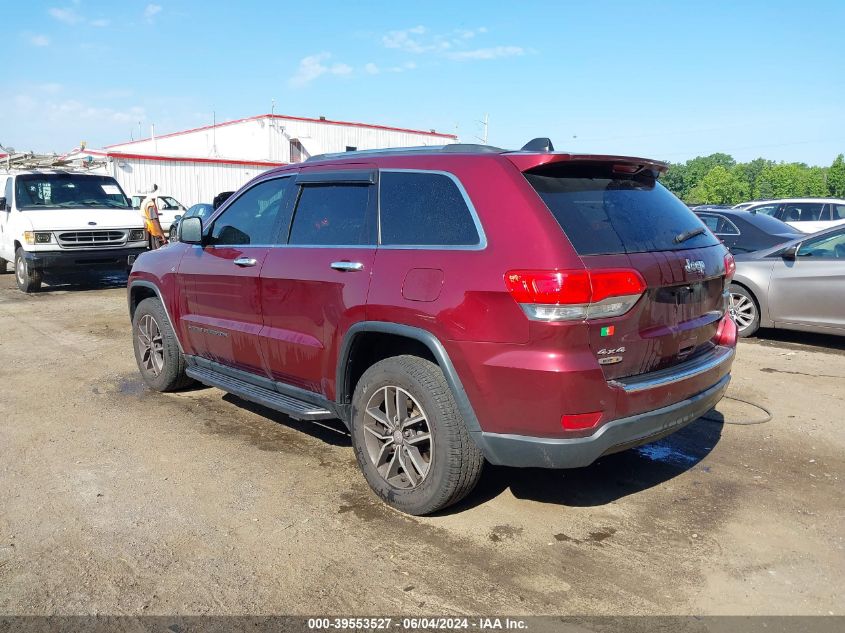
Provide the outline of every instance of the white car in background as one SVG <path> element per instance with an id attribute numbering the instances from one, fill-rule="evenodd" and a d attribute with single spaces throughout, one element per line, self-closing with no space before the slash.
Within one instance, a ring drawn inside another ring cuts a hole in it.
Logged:
<path id="1" fill-rule="evenodd" d="M 164 232 L 167 233 L 172 223 L 186 212 L 186 207 L 173 197 L 156 193 L 155 197 L 156 205 L 159 215 L 159 220 Z M 140 209 L 141 204 L 148 194 L 141 193 L 132 196 L 131 200 L 132 208 L 136 209 Z"/>
<path id="2" fill-rule="evenodd" d="M 845 200 L 832 198 L 790 198 L 757 202 L 745 207 L 746 211 L 753 213 L 760 213 L 772 216 L 788 224 L 794 228 L 804 233 L 815 233 L 836 226 L 845 224 Z"/>

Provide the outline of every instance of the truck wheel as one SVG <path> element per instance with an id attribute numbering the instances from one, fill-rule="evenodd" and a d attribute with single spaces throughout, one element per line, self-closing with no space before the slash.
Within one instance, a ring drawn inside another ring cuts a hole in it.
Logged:
<path id="1" fill-rule="evenodd" d="M 27 260 L 24 255 L 24 250 L 18 247 L 15 257 L 15 277 L 17 286 L 22 292 L 27 293 L 37 292 L 41 288 L 42 278 L 42 274 L 40 270 L 31 269 Z"/>
<path id="2" fill-rule="evenodd" d="M 138 305 L 133 316 L 133 344 L 136 360 L 142 377 L 149 387 L 160 392 L 172 391 L 191 385 L 194 381 L 185 375 L 186 363 L 161 302 L 156 298 L 146 298 Z"/>
<path id="3" fill-rule="evenodd" d="M 389 505 L 403 512 L 414 515 L 428 514 L 459 501 L 472 491 L 481 476 L 484 458 L 467 430 L 452 393 L 440 368 L 430 361 L 414 356 L 405 355 L 386 359 L 371 366 L 363 375 L 356 386 L 353 398 L 351 423 L 352 441 L 360 468 L 373 491 Z"/>

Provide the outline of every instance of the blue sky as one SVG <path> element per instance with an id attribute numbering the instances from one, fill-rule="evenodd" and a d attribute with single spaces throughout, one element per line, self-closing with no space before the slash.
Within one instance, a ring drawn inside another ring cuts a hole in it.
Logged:
<path id="1" fill-rule="evenodd" d="M 0 104 L 0 143 L 21 150 L 66 151 L 85 139 L 91 148 L 127 140 L 140 123 L 146 137 L 153 122 L 159 134 L 210 123 L 214 111 L 218 121 L 269 112 L 274 99 L 277 113 L 335 118 L 457 133 L 468 143 L 482 134 L 479 120 L 489 113 L 489 143 L 515 149 L 534 136 L 550 136 L 559 150 L 636 154 L 676 161 L 723 150 L 744 161 L 758 156 L 827 165 L 845 146 L 845 0 L 618 2 L 513 2 L 324 2 L 156 0 L 152 2 L 80 0 L 4 2 L 5 59 Z"/>

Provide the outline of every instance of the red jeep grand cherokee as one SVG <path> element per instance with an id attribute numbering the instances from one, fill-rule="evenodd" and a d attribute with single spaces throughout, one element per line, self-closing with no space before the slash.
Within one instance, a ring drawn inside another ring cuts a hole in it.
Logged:
<path id="1" fill-rule="evenodd" d="M 478 481 L 484 461 L 516 467 L 582 468 L 604 455 L 654 440 L 687 425 L 715 405 L 728 388 L 737 328 L 726 312 L 726 289 L 735 268 L 730 254 L 690 210 L 656 181 L 665 164 L 641 158 L 555 153 L 548 142 L 540 151 L 511 151 L 467 145 L 354 152 L 323 156 L 263 173 L 247 184 L 205 221 L 192 217 L 180 223 L 180 242 L 139 256 L 129 279 L 128 294 L 136 357 L 143 378 L 151 388 L 166 392 L 199 381 L 303 420 L 339 418 L 349 427 L 358 462 L 369 485 L 388 504 L 410 514 L 427 514 L 464 498 Z"/>

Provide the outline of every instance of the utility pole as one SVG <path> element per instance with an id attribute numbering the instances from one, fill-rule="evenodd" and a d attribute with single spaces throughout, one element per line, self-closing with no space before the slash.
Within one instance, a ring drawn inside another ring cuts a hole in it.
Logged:
<path id="1" fill-rule="evenodd" d="M 482 142 L 482 144 L 487 145 L 488 143 L 489 118 L 489 114 L 485 113 L 484 119 L 477 122 L 482 125 L 483 131 L 483 136 L 481 137 L 476 136 L 476 138 Z"/>

